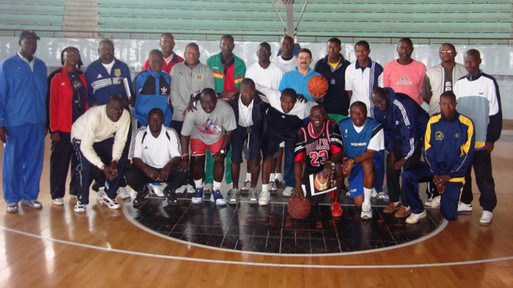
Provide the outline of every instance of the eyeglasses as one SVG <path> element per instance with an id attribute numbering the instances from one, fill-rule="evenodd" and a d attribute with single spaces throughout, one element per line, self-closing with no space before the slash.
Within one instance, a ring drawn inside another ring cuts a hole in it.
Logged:
<path id="1" fill-rule="evenodd" d="M 440 53 L 447 54 L 452 54 L 455 52 L 452 50 L 440 50 Z"/>

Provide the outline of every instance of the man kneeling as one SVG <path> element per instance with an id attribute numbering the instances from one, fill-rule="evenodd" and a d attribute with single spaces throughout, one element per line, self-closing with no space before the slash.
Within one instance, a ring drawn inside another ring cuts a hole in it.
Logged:
<path id="1" fill-rule="evenodd" d="M 446 220 L 455 220 L 458 214 L 457 210 L 462 190 L 465 183 L 465 174 L 472 160 L 475 139 L 473 122 L 469 118 L 456 112 L 456 97 L 452 91 L 445 91 L 440 97 L 440 105 L 441 113 L 431 117 L 427 125 L 424 147 L 426 162 L 420 162 L 410 170 L 402 172 L 403 187 L 413 212 L 405 221 L 409 224 L 414 224 L 426 216 L 423 206 L 418 193 L 418 182 L 428 180 L 432 178 L 441 196 L 440 210 Z"/>
<path id="2" fill-rule="evenodd" d="M 382 125 L 372 118 L 367 118 L 367 109 L 365 103 L 358 101 L 350 105 L 350 118 L 342 120 L 339 124 L 344 142 L 344 154 L 346 158 L 343 160 L 342 172 L 345 177 L 349 177 L 350 195 L 357 207 L 362 209 L 361 214 L 361 218 L 366 219 L 372 218 L 372 213 L 370 200 L 375 181 L 377 171 L 382 171 L 384 143 L 384 137 Z"/>
<path id="3" fill-rule="evenodd" d="M 167 185 L 164 191 L 168 198 L 168 202 L 173 205 L 179 204 L 174 191 L 186 182 L 187 173 L 182 168 L 181 148 L 177 134 L 173 129 L 163 125 L 164 117 L 162 110 L 155 108 L 149 111 L 147 118 L 148 126 L 140 127 L 136 132 L 134 140 L 131 143 L 131 158 L 133 165 L 125 174 L 128 184 L 138 193 L 134 202 L 134 207 L 138 207 L 142 205 L 143 200 L 146 195 L 145 184 L 155 182 L 165 182 Z"/>
<path id="4" fill-rule="evenodd" d="M 342 159 L 342 150 L 343 144 L 339 128 L 336 122 L 330 120 L 325 110 L 320 106 L 315 106 L 311 108 L 310 117 L 310 122 L 299 130 L 294 151 L 295 152 L 294 161 L 295 186 L 294 191 L 294 196 L 298 196 L 303 195 L 302 184 L 306 187 L 307 196 L 314 205 L 322 201 L 324 194 L 316 196 L 312 196 L 311 185 L 309 176 L 314 173 L 323 172 L 328 178 L 336 179 L 336 188 L 334 192 L 335 196 L 331 205 L 331 212 L 333 217 L 341 217 L 343 212 L 340 206 L 339 197 L 341 192 L 343 179 L 340 172 L 340 163 Z"/>

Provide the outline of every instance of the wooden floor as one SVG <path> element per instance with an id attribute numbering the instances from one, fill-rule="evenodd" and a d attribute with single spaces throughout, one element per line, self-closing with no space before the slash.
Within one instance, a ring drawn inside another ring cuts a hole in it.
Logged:
<path id="1" fill-rule="evenodd" d="M 73 203 L 66 198 L 64 207 L 51 206 L 48 182 L 49 144 L 47 148 L 40 197 L 44 207 L 41 211 L 21 208 L 19 214 L 6 214 L 4 200 L 0 205 L 0 251 L 4 257 L 0 257 L 0 287 L 495 287 L 513 287 L 513 152 L 513 131 L 504 131 L 502 140 L 496 144 L 493 154 L 494 173 L 498 202 L 491 225 L 483 226 L 478 223 L 481 212 L 475 187 L 474 214 L 460 215 L 457 221 L 451 222 L 436 236 L 412 245 L 386 251 L 357 254 L 336 254 L 332 256 L 276 256 L 220 251 L 171 241 L 141 230 L 128 221 L 122 210 L 111 210 L 91 204 L 86 214 L 73 213 Z"/>

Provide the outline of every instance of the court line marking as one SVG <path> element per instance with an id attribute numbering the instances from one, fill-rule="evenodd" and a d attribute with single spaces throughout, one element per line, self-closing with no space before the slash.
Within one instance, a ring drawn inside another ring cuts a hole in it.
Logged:
<path id="1" fill-rule="evenodd" d="M 218 251 L 245 254 L 256 255 L 282 257 L 328 257 L 348 255 L 354 255 L 387 251 L 405 247 L 419 243 L 429 239 L 437 235 L 442 231 L 443 231 L 448 224 L 447 220 L 443 219 L 441 224 L 434 230 L 431 233 L 411 241 L 387 247 L 363 250 L 346 252 L 324 253 L 305 253 L 299 254 L 275 253 L 251 251 L 245 251 L 211 246 L 188 241 L 183 240 L 168 236 L 151 229 L 134 219 L 129 211 L 130 203 L 125 203 L 122 207 L 123 213 L 128 220 L 131 223 L 140 229 L 161 238 L 179 243 L 189 246 L 195 246 Z"/>
<path id="2" fill-rule="evenodd" d="M 379 269 L 388 268 L 392 269 L 415 268 L 436 267 L 460 265 L 468 265 L 479 264 L 502 261 L 509 261 L 513 260 L 513 256 L 478 260 L 463 261 L 439 263 L 409 264 L 379 265 L 323 265 L 301 264 L 290 264 L 268 263 L 241 261 L 232 261 L 197 258 L 191 258 L 178 256 L 155 254 L 143 252 L 138 252 L 120 249 L 96 246 L 92 245 L 57 239 L 34 234 L 13 229 L 1 225 L 0 228 L 6 231 L 25 236 L 51 242 L 91 249 L 107 252 L 111 252 L 123 254 L 141 256 L 153 258 L 203 263 L 233 265 L 241 265 L 265 267 L 290 268 L 302 268 L 325 269 Z"/>

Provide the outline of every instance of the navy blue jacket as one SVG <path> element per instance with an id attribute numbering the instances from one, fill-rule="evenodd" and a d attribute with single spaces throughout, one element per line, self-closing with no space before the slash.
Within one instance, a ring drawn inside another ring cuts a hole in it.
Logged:
<path id="1" fill-rule="evenodd" d="M 374 106 L 374 113 L 375 119 L 383 125 L 385 134 L 385 147 L 388 152 L 393 152 L 394 140 L 398 140 L 402 142 L 401 155 L 396 155 L 396 158 L 403 157 L 407 159 L 412 156 L 419 141 L 423 141 L 429 116 L 426 111 L 419 106 L 415 101 L 406 94 L 398 93 L 396 94 L 392 89 L 387 87 L 386 90 L 390 97 L 390 101 L 386 111 L 382 111 Z"/>
<path id="2" fill-rule="evenodd" d="M 323 102 L 319 102 L 319 105 L 325 109 L 327 113 L 333 114 L 348 115 L 349 105 L 350 101 L 345 86 L 345 72 L 347 68 L 351 63 L 347 61 L 340 53 L 341 61 L 335 70 L 328 62 L 328 56 L 318 61 L 315 65 L 314 70 L 326 78 L 329 84 L 329 87 Z"/>
<path id="3" fill-rule="evenodd" d="M 264 131 L 266 116 L 266 112 L 271 107 L 266 97 L 260 92 L 256 90 L 255 96 L 253 101 L 252 118 L 253 124 L 251 127 L 252 131 L 254 131 L 259 134 L 262 134 Z M 237 93 L 233 98 L 233 99 L 228 102 L 234 111 L 236 121 L 238 126 L 239 120 L 239 106 L 238 104 L 240 96 L 240 93 Z"/>
<path id="4" fill-rule="evenodd" d="M 433 175 L 448 175 L 452 178 L 457 178 L 464 177 L 467 169 L 471 162 L 474 150 L 475 140 L 473 123 L 469 118 L 456 112 L 454 116 L 451 120 L 447 120 L 440 114 L 431 117 L 427 125 L 425 137 L 425 149 L 426 161 L 429 165 Z"/>

